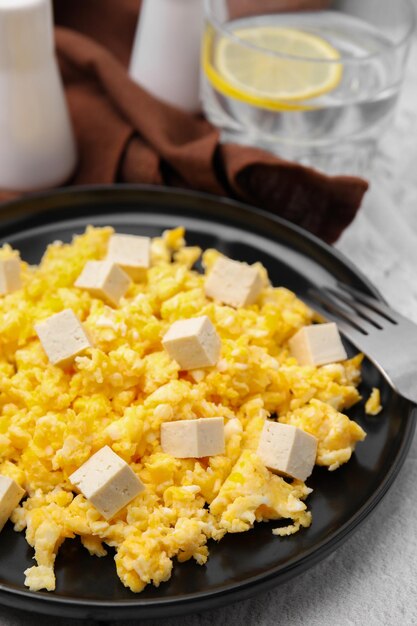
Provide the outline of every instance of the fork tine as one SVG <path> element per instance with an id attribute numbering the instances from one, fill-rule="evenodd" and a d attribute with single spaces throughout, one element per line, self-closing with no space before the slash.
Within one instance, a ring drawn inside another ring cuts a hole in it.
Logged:
<path id="1" fill-rule="evenodd" d="M 324 288 L 324 292 L 325 291 L 335 297 L 341 301 L 346 304 L 357 313 L 360 317 L 369 322 L 375 327 L 381 330 L 383 329 L 381 316 L 378 316 L 373 309 L 360 303 L 349 295 L 332 288 Z M 386 323 L 386 319 L 385 317 L 383 319 Z"/>
<path id="2" fill-rule="evenodd" d="M 353 328 L 350 324 L 343 321 L 345 320 L 337 319 L 335 315 L 334 320 L 337 324 L 338 329 L 342 335 L 361 351 L 363 351 L 367 335 L 365 335 Z"/>
<path id="3" fill-rule="evenodd" d="M 321 311 L 324 317 L 328 317 L 330 312 L 337 322 L 342 320 L 349 324 L 356 331 L 361 334 L 362 337 L 368 334 L 367 325 L 366 321 L 357 317 L 357 315 L 348 310 L 341 304 L 330 294 L 324 289 L 319 290 L 314 288 L 308 290 L 308 294 L 313 298 L 315 304 L 313 308 L 317 309 L 316 303 L 322 304 Z"/>
<path id="4" fill-rule="evenodd" d="M 368 358 L 384 376 L 393 389 L 417 405 L 417 386 L 415 374 L 417 370 L 417 325 L 412 321 L 398 313 L 394 313 L 382 303 L 353 289 L 340 285 L 347 297 L 340 297 L 338 289 L 325 287 L 310 288 L 304 295 L 309 305 L 326 318 L 336 322 L 341 333 L 347 339 L 362 352 L 366 354 Z M 366 316 L 373 315 L 367 310 L 368 302 L 371 311 L 380 314 L 382 327 L 380 331 L 363 317 L 358 317 L 354 308 L 366 312 Z M 393 323 L 387 324 L 384 319 Z"/>
<path id="5" fill-rule="evenodd" d="M 386 305 L 377 299 L 362 292 L 344 283 L 338 282 L 338 287 L 347 292 L 361 303 L 371 308 L 375 312 L 394 324 L 398 324 L 400 320 L 400 316 Z"/>
<path id="6" fill-rule="evenodd" d="M 310 301 L 313 309 L 318 313 L 323 316 L 326 320 L 333 321 L 337 324 L 339 330 L 350 342 L 360 349 L 363 349 L 364 343 L 367 339 L 367 335 L 362 330 L 358 330 L 358 328 L 351 325 L 351 323 L 344 320 L 339 313 L 332 312 L 332 311 L 323 307 L 315 298 L 315 294 L 311 293 L 312 289 L 308 291 L 313 295 Z"/>

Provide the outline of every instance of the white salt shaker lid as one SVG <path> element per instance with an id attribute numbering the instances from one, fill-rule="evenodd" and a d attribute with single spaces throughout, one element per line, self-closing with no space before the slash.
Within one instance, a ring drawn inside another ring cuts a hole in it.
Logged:
<path id="1" fill-rule="evenodd" d="M 54 47 L 52 9 L 51 0 L 0 0 L 0 70 L 6 70 L 17 71 L 35 67 L 44 63 L 46 58 L 52 55 Z"/>

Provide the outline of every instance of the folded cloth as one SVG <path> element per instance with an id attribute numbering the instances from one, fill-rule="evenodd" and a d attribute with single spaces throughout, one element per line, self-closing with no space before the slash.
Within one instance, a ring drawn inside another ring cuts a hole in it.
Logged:
<path id="1" fill-rule="evenodd" d="M 161 184 L 204 191 L 245 201 L 288 219 L 312 232 L 328 242 L 334 242 L 355 216 L 367 187 L 367 182 L 357 177 L 341 176 L 329 177 L 310 168 L 280 159 L 259 149 L 219 143 L 219 132 L 201 116 L 193 116 L 160 102 L 128 78 L 127 67 L 141 0 L 55 0 L 56 46 L 79 151 L 79 163 L 71 184 L 106 184 L 115 182 Z M 0 201 L 9 198 L 14 194 L 0 191 Z"/>

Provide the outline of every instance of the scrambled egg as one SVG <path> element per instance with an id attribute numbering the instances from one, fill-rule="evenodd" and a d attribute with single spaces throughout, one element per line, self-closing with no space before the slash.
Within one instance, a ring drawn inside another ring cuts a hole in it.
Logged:
<path id="1" fill-rule="evenodd" d="M 25 531 L 28 543 L 33 547 L 36 565 L 26 570 L 26 585 L 32 590 L 55 589 L 54 562 L 61 543 L 78 535 L 91 555 L 105 556 L 107 546 L 115 547 L 117 572 L 123 584 L 138 593 L 150 582 L 157 586 L 171 576 L 174 558 L 206 563 L 210 538 L 219 541 L 227 533 L 246 531 L 262 520 L 285 520 L 272 532 L 285 536 L 311 524 L 311 515 L 304 502 L 311 490 L 302 481 L 289 481 L 265 469 L 256 454 L 259 436 L 267 416 L 299 427 L 319 438 L 317 463 L 332 470 L 349 460 L 356 443 L 365 437 L 364 431 L 341 412 L 361 399 L 356 387 L 360 379 L 361 355 L 341 363 L 315 367 L 300 367 L 289 354 L 286 341 L 301 327 L 312 322 L 314 314 L 288 289 L 271 287 L 261 265 L 265 286 L 257 304 L 237 310 L 208 301 L 203 290 L 204 276 L 191 269 L 202 253 L 199 248 L 185 246 L 183 228 L 175 229 L 152 241 L 152 265 L 144 282 L 132 284 L 117 310 L 73 286 L 86 261 L 104 259 L 112 228 L 90 228 L 70 244 L 51 243 L 37 268 L 22 262 L 23 288 L 0 299 L 0 473 L 16 480 L 28 494 L 12 516 L 16 531 Z M 102 446 L 108 445 L 132 467 L 147 488 L 109 522 L 81 495 L 74 493 L 68 477 Z M 161 346 L 161 338 L 175 320 L 207 314 L 215 326 L 222 342 L 221 358 L 215 367 L 183 373 Z M 163 453 L 160 444 L 160 424 L 178 418 L 190 419 L 215 416 L 225 417 L 226 454 L 202 459 L 178 459 Z M 34 324 L 68 307 L 83 321 L 94 345 L 68 369 L 50 365 L 34 330 Z M 203 265 L 209 269 L 220 253 L 210 249 L 203 254 Z M 14 253 L 7 245 L 0 252 L 5 257 Z"/>
<path id="2" fill-rule="evenodd" d="M 380 391 L 378 388 L 373 388 L 369 397 L 365 404 L 365 412 L 369 415 L 375 416 L 380 413 L 382 409 Z"/>

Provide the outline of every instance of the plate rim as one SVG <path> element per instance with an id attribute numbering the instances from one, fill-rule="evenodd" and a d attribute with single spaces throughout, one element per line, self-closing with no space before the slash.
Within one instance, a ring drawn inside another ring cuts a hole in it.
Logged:
<path id="1" fill-rule="evenodd" d="M 41 210 L 36 213 L 29 211 L 19 218 L 4 221 L 2 217 L 7 211 L 13 211 L 17 207 L 29 205 L 35 202 L 43 202 L 52 197 L 63 198 L 74 195 L 79 196 L 104 193 L 117 193 L 123 192 L 141 193 L 145 192 L 157 196 L 164 196 L 173 195 L 190 199 L 194 198 L 222 204 L 253 214 L 257 214 L 267 220 L 271 220 L 287 230 L 317 246 L 325 253 L 336 258 L 342 264 L 359 277 L 371 293 L 375 294 L 381 301 L 386 302 L 376 286 L 366 277 L 364 273 L 349 260 L 343 253 L 314 234 L 300 226 L 280 216 L 245 202 L 227 197 L 190 189 L 179 188 L 162 185 L 122 183 L 115 184 L 100 184 L 78 185 L 70 187 L 63 187 L 49 191 L 39 191 L 25 195 L 19 198 L 0 203 L 0 240 L 4 239 L 2 233 L 3 227 L 12 228 L 23 226 L 30 220 L 50 213 L 54 216 L 58 213 L 60 209 Z"/>
<path id="2" fill-rule="evenodd" d="M 378 487 L 366 501 L 347 521 L 328 536 L 307 550 L 302 557 L 294 557 L 282 565 L 278 565 L 265 572 L 251 576 L 243 581 L 231 582 L 215 590 L 183 594 L 178 598 L 161 598 L 141 600 L 140 596 L 116 601 L 99 600 L 54 596 L 46 592 L 33 592 L 0 582 L 0 604 L 16 608 L 25 608 L 36 612 L 78 617 L 116 618 L 139 617 L 144 618 L 176 615 L 216 608 L 269 589 L 294 577 L 319 562 L 341 545 L 374 510 L 389 490 L 402 467 L 412 442 L 416 425 L 417 407 L 404 398 L 404 414 L 408 423 L 395 458 Z M 30 211 L 16 219 L 2 221 L 3 214 L 17 207 L 27 207 L 34 203 L 49 201 L 53 198 L 68 198 L 71 205 L 71 196 L 83 197 L 99 194 L 109 194 L 122 195 L 126 192 L 152 195 L 162 197 L 173 194 L 179 200 L 183 197 L 227 205 L 276 223 L 282 230 L 291 232 L 298 238 L 309 241 L 314 247 L 318 247 L 329 257 L 335 259 L 353 273 L 379 300 L 384 301 L 379 291 L 363 273 L 340 251 L 327 244 L 311 233 L 280 217 L 248 204 L 203 192 L 148 185 L 94 185 L 70 187 L 48 192 L 40 192 L 0 204 L 0 239 L 4 239 L 3 228 L 16 234 L 37 226 L 29 224 L 42 216 L 52 218 L 39 225 L 63 222 L 82 216 L 55 218 L 61 209 L 57 208 L 34 212 Z M 90 206 L 98 206 L 96 200 Z M 28 607 L 21 606 L 23 600 Z M 103 215 L 107 209 L 103 206 Z"/>

